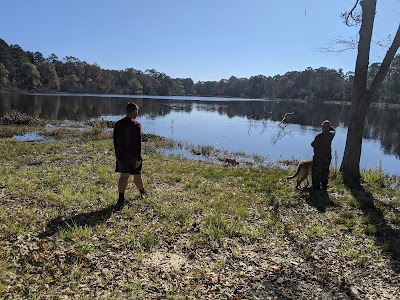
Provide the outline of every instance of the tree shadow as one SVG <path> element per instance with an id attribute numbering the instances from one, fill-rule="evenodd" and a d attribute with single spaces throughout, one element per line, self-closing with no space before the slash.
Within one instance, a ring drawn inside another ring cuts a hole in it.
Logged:
<path id="1" fill-rule="evenodd" d="M 391 258 L 391 265 L 392 269 L 396 272 L 400 272 L 400 234 L 399 230 L 393 229 L 386 221 L 383 213 L 375 204 L 376 200 L 370 192 L 365 190 L 363 186 L 359 185 L 360 186 L 348 186 L 352 195 L 356 198 L 359 204 L 362 211 L 367 218 L 369 224 L 375 225 L 376 230 L 374 234 L 377 243 Z"/>
<path id="2" fill-rule="evenodd" d="M 278 299 L 287 299 L 304 298 L 304 284 L 308 285 L 309 289 L 318 288 L 322 298 L 331 299 L 358 299 L 358 297 L 351 288 L 351 287 L 344 277 L 338 274 L 334 275 L 327 272 L 327 267 L 321 263 L 320 258 L 316 259 L 305 256 L 304 249 L 314 245 L 313 243 L 303 239 L 291 232 L 290 226 L 286 226 L 286 221 L 280 217 L 280 205 L 272 197 L 271 202 L 273 217 L 283 223 L 283 232 L 285 239 L 290 243 L 292 251 L 304 259 L 307 265 L 313 267 L 310 269 L 301 267 L 296 263 L 294 264 L 290 263 L 281 269 L 274 272 L 266 272 L 260 285 L 255 289 L 244 288 L 246 295 L 249 299 L 257 298 L 264 299 L 268 296 L 273 296 Z M 317 208 L 320 213 L 325 212 L 329 206 L 335 205 L 326 191 L 312 191 L 311 189 L 303 188 L 301 196 L 303 200 L 305 198 L 307 203 Z M 277 283 L 278 276 L 284 278 L 283 282 Z M 310 295 L 310 299 L 314 299 L 317 295 Z M 333 264 L 329 269 L 336 269 Z"/>
<path id="3" fill-rule="evenodd" d="M 49 221 L 46 227 L 46 230 L 40 234 L 39 233 L 39 238 L 46 238 L 66 229 L 76 226 L 94 226 L 104 222 L 111 217 L 112 213 L 117 210 L 115 205 L 111 205 L 99 210 L 90 212 L 82 213 L 76 215 L 68 218 L 59 216 Z"/>
<path id="4" fill-rule="evenodd" d="M 321 213 L 325 213 L 328 207 L 333 206 L 334 206 L 334 204 L 330 198 L 328 193 L 325 191 L 314 191 L 311 189 L 309 189 L 309 192 L 305 199 L 308 204 L 314 207 Z"/>
<path id="5" fill-rule="evenodd" d="M 354 293 L 349 284 L 342 279 L 338 283 L 328 276 L 324 278 L 323 277 L 319 277 L 307 270 L 297 269 L 299 267 L 289 264 L 286 267 L 273 273 L 271 272 L 264 272 L 262 279 L 257 283 L 257 288 L 253 288 L 254 285 L 244 285 L 238 288 L 234 293 L 242 294 L 247 299 L 308 299 L 338 299 L 360 299 Z M 283 282 L 277 284 L 277 278 L 284 278 Z M 312 293 L 315 288 L 319 290 L 317 294 Z M 317 267 L 317 270 L 323 271 L 322 269 Z M 308 288 L 304 288 L 306 284 Z"/>

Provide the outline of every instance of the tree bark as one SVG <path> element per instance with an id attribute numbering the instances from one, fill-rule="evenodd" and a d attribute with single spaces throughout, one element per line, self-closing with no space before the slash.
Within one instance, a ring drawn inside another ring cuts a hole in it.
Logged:
<path id="1" fill-rule="evenodd" d="M 361 176 L 360 173 L 360 160 L 361 156 L 362 140 L 366 115 L 369 107 L 370 97 L 369 92 L 365 91 L 366 92 L 358 97 L 357 101 L 357 105 L 353 99 L 351 106 L 350 122 L 349 123 L 346 142 L 343 160 L 340 169 L 342 173 L 344 181 L 347 183 L 352 183 L 359 184 Z"/>
<path id="2" fill-rule="evenodd" d="M 360 36 L 355 70 L 355 74 L 352 93 L 352 97 L 351 110 L 345 149 L 344 155 L 340 169 L 343 175 L 344 180 L 349 183 L 353 182 L 358 183 L 360 179 L 360 171 L 359 167 L 361 155 L 362 138 L 365 119 L 369 104 L 370 98 L 367 89 L 367 79 L 369 62 L 370 48 L 372 36 L 376 5 L 376 0 L 364 0 L 360 2 L 362 9 L 362 21 L 359 34 Z"/>

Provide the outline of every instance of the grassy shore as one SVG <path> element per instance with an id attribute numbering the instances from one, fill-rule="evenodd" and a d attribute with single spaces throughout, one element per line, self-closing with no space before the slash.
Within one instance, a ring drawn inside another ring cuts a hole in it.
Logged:
<path id="1" fill-rule="evenodd" d="M 365 183 L 357 189 L 350 189 L 343 184 L 339 173 L 332 170 L 327 194 L 295 190 L 295 182 L 286 182 L 285 177 L 293 173 L 295 164 L 288 169 L 245 166 L 228 167 L 221 163 L 214 164 L 159 154 L 156 149 L 173 146 L 173 142 L 149 135 L 144 144 L 144 181 L 152 196 L 142 199 L 132 183 L 127 187 L 127 205 L 120 211 L 112 210 L 117 198 L 116 184 L 119 176 L 114 171 L 114 155 L 111 134 L 92 124 L 93 128 L 45 128 L 41 125 L 18 126 L 1 125 L 0 145 L 0 298 L 5 299 L 329 299 L 395 299 L 400 293 L 400 192 L 387 188 L 388 177 L 376 169 L 362 173 Z M 33 130 L 53 139 L 51 141 L 36 143 L 14 141 L 11 135 Z"/>

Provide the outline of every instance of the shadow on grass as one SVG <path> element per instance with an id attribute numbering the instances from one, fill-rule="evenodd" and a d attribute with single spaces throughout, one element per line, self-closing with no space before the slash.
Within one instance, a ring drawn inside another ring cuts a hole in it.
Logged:
<path id="1" fill-rule="evenodd" d="M 310 205 L 314 207 L 321 213 L 322 213 L 326 212 L 327 208 L 331 206 L 334 206 L 334 204 L 331 200 L 328 193 L 325 191 L 313 191 L 311 188 L 307 197 L 306 195 L 306 202 Z"/>
<path id="2" fill-rule="evenodd" d="M 94 226 L 104 222 L 111 217 L 112 213 L 117 210 L 115 205 L 110 205 L 102 209 L 91 212 L 83 213 L 67 218 L 59 216 L 51 220 L 46 226 L 46 230 L 39 235 L 39 238 L 43 238 L 51 236 L 59 232 L 72 227 L 77 226 Z"/>
<path id="3" fill-rule="evenodd" d="M 400 234 L 399 230 L 394 229 L 389 225 L 388 225 L 382 212 L 375 204 L 376 200 L 371 193 L 367 191 L 361 186 L 347 186 L 350 190 L 352 195 L 356 198 L 360 206 L 360 208 L 366 217 L 368 216 L 368 223 L 375 226 L 376 230 L 374 234 L 377 243 L 384 251 L 390 255 L 391 259 L 391 266 L 395 272 L 400 272 Z"/>
<path id="4" fill-rule="evenodd" d="M 311 290 L 318 287 L 321 297 L 325 299 L 357 299 L 357 296 L 351 288 L 350 284 L 346 282 L 345 278 L 338 274 L 336 275 L 331 274 L 327 271 L 326 266 L 320 264 L 320 258 L 316 259 L 310 255 L 314 253 L 313 245 L 315 243 L 311 240 L 304 240 L 293 234 L 286 224 L 285 220 L 279 215 L 279 205 L 272 201 L 273 213 L 272 217 L 283 224 L 283 234 L 290 243 L 293 250 L 306 261 L 308 266 L 312 266 L 311 269 L 306 268 L 290 263 L 276 273 L 269 273 L 267 272 L 261 284 L 248 295 L 251 299 L 256 298 L 265 299 L 266 295 L 271 296 L 275 296 L 279 299 L 289 299 L 304 298 L 304 282 L 310 283 Z M 308 204 L 317 208 L 319 212 L 325 212 L 329 206 L 334 206 L 334 204 L 330 199 L 328 193 L 324 191 L 312 191 L 309 189 L 303 189 L 301 196 Z M 277 284 L 277 277 L 286 278 L 281 284 Z M 306 254 L 306 249 L 310 249 L 310 253 Z M 316 295 L 314 295 L 309 299 L 314 299 Z"/>

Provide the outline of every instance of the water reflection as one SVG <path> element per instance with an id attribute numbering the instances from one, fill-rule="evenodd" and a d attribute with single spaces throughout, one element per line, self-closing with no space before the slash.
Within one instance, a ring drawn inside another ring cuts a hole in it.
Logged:
<path id="1" fill-rule="evenodd" d="M 42 141 L 46 138 L 45 137 L 37 133 L 33 132 L 32 133 L 28 133 L 21 135 L 14 135 L 13 138 L 18 141 L 26 141 L 35 142 Z"/>
<path id="2" fill-rule="evenodd" d="M 211 145 L 234 151 L 241 151 L 251 154 L 267 155 L 273 159 L 301 159 L 312 155 L 310 142 L 319 130 L 321 121 L 329 118 L 338 130 L 333 147 L 338 152 L 339 160 L 343 153 L 350 110 L 349 105 L 303 103 L 291 101 L 273 101 L 218 99 L 189 98 L 177 97 L 173 99 L 145 98 L 134 98 L 127 96 L 45 95 L 0 94 L 0 115 L 15 109 L 25 112 L 42 119 L 73 120 L 85 121 L 102 117 L 115 121 L 123 115 L 127 101 L 135 101 L 140 107 L 140 117 L 146 132 L 158 134 L 195 143 Z M 400 127 L 400 109 L 384 107 L 371 107 L 366 120 L 361 167 L 382 166 L 394 174 L 400 174 L 400 141 L 399 137 Z M 286 121 L 279 125 L 285 114 L 294 112 L 286 116 Z"/>

